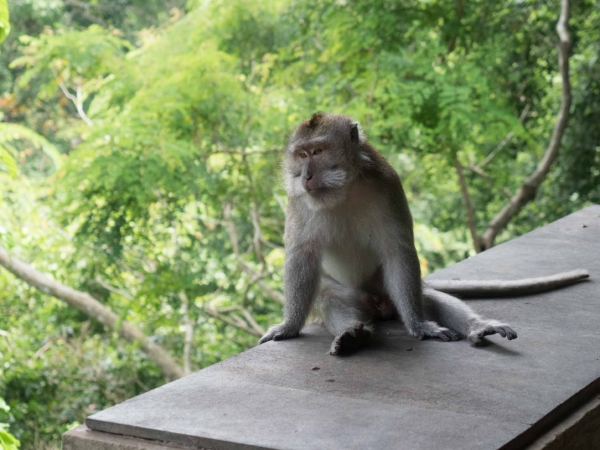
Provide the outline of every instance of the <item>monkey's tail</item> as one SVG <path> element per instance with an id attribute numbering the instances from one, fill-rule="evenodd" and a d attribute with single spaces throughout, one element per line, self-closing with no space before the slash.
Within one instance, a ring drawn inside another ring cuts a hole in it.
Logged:
<path id="1" fill-rule="evenodd" d="M 475 298 L 513 296 L 533 294 L 555 289 L 562 286 L 590 278 L 587 270 L 578 269 L 547 276 L 514 280 L 429 280 L 425 281 L 425 285 L 439 291 L 465 298 Z"/>

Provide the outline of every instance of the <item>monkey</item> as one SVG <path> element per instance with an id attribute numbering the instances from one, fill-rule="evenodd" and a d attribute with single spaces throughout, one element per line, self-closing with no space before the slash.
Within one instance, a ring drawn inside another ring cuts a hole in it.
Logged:
<path id="1" fill-rule="evenodd" d="M 444 341 L 455 341 L 466 337 L 474 346 L 483 345 L 485 336 L 497 334 L 509 340 L 517 338 L 517 333 L 507 324 L 480 316 L 456 296 L 474 297 L 529 294 L 555 288 L 590 276 L 584 269 L 543 277 L 514 281 L 422 280 L 419 261 L 414 243 L 413 220 L 400 178 L 390 164 L 368 141 L 358 123 L 345 115 L 318 112 L 300 124 L 290 136 L 283 159 L 283 175 L 288 198 L 284 235 L 286 252 L 284 263 L 284 321 L 270 328 L 258 344 L 297 337 L 309 316 L 314 314 L 334 337 L 329 351 L 332 356 L 350 352 L 364 345 L 374 331 L 375 321 L 397 318 L 402 321 L 409 334 L 420 339 L 435 338 Z"/>

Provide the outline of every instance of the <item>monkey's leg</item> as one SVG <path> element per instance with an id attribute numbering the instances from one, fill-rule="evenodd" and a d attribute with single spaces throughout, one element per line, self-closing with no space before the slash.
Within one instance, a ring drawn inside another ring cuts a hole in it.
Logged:
<path id="1" fill-rule="evenodd" d="M 457 332 L 463 337 L 467 337 L 470 342 L 475 346 L 479 346 L 484 343 L 483 338 L 488 335 L 499 334 L 509 340 L 517 338 L 516 332 L 508 325 L 495 320 L 485 319 L 481 317 L 467 305 L 459 299 L 448 294 L 429 288 L 425 287 L 423 291 L 424 307 L 424 312 L 427 320 L 433 320 L 446 327 Z"/>
<path id="2" fill-rule="evenodd" d="M 370 306 L 369 295 L 360 290 L 345 286 L 327 276 L 323 276 L 321 282 L 321 288 L 315 303 L 315 310 L 330 333 L 335 337 L 330 348 L 330 355 L 338 355 L 350 352 L 366 344 L 373 329 L 371 323 L 372 318 L 367 311 Z"/>

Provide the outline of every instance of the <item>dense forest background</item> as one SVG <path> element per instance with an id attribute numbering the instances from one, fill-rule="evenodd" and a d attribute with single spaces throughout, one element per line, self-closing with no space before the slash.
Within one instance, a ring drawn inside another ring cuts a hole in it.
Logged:
<path id="1" fill-rule="evenodd" d="M 415 219 L 416 237 L 424 273 L 436 270 L 600 200 L 600 0 L 580 0 L 572 3 L 568 28 L 571 44 L 560 46 L 555 27 L 561 13 L 560 0 L 92 0 L 9 0 L 10 30 L 0 53 L 0 264 L 0 386 L 0 435 L 9 450 L 9 432 L 21 441 L 21 449 L 59 449 L 60 435 L 90 414 L 252 347 L 265 329 L 280 318 L 285 196 L 279 177 L 279 158 L 287 136 L 297 123 L 319 110 L 348 114 L 360 121 L 369 138 L 401 174 Z M 562 111 L 567 110 L 564 135 L 536 190 L 530 178 L 545 160 Z M 559 52 L 568 57 L 570 89 L 559 66 Z M 498 227 L 498 214 L 514 205 L 518 208 Z M 1 0 L 0 39 L 8 31 Z"/>

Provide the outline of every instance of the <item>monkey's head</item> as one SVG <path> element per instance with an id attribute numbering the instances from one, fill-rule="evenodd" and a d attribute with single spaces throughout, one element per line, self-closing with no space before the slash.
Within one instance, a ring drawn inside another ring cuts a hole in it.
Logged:
<path id="1" fill-rule="evenodd" d="M 346 196 L 348 187 L 359 175 L 361 167 L 361 145 L 364 139 L 357 123 L 347 116 L 319 112 L 300 124 L 292 134 L 287 145 L 284 166 L 287 195 L 294 197 L 304 197 L 307 201 L 308 205 L 315 208 L 332 207 L 343 201 Z M 363 161 L 366 155 L 362 155 Z"/>

